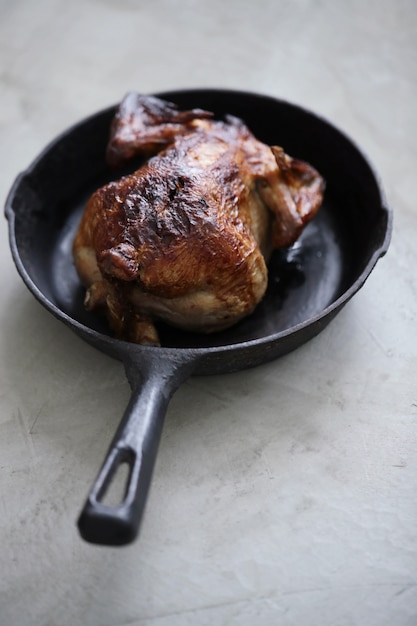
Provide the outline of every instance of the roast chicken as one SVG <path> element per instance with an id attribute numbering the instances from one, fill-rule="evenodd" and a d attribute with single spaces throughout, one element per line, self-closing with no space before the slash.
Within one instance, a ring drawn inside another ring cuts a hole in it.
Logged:
<path id="1" fill-rule="evenodd" d="M 209 112 L 198 109 L 182 112 L 174 105 L 156 98 L 132 93 L 127 95 L 119 107 L 112 123 L 107 151 L 108 164 L 116 169 L 142 154 L 143 160 L 138 168 L 97 190 L 88 201 L 74 241 L 73 250 L 76 269 L 86 289 L 85 305 L 88 310 L 104 312 L 117 338 L 143 344 L 159 345 L 158 320 L 186 330 L 208 333 L 225 329 L 250 314 L 264 296 L 268 279 L 267 263 L 273 249 L 292 245 L 323 202 L 324 180 L 312 166 L 289 156 L 278 146 L 268 146 L 255 138 L 243 121 L 232 116 L 218 120 Z"/>

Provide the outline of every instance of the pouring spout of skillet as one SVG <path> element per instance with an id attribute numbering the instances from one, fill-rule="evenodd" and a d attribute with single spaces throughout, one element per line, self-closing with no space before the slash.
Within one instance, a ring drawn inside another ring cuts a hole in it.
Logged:
<path id="1" fill-rule="evenodd" d="M 387 252 L 392 232 L 392 213 L 387 205 L 379 178 L 363 153 L 348 137 L 328 122 L 301 107 L 268 96 L 236 91 L 211 89 L 175 91 L 157 95 L 185 110 L 197 108 L 211 111 L 220 118 L 227 114 L 243 119 L 256 137 L 267 144 L 285 146 L 286 151 L 313 165 L 326 180 L 326 190 L 322 207 L 291 248 L 274 252 L 268 267 L 268 288 L 264 298 L 252 314 L 230 329 L 209 335 L 180 331 L 163 325 L 159 328 L 161 347 L 143 346 L 115 339 L 104 321 L 83 307 L 83 290 L 73 264 L 72 243 L 87 200 L 93 191 L 114 177 L 106 164 L 105 157 L 110 127 L 116 108 L 110 107 L 77 124 L 54 140 L 15 181 L 6 202 L 10 244 L 14 262 L 25 284 L 43 306 L 94 347 L 123 362 L 132 391 L 132 396 L 78 520 L 80 535 L 89 542 L 110 545 L 128 544 L 136 538 L 142 520 L 165 415 L 171 396 L 182 382 L 194 374 L 220 374 L 255 366 L 279 357 L 295 349 L 321 332 L 365 282 L 379 259 Z M 120 502 L 114 505 L 105 500 L 122 467 L 128 470 Z"/>

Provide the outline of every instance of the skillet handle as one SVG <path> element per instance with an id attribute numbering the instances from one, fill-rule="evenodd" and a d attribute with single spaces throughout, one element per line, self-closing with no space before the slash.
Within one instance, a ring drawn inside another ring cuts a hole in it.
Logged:
<path id="1" fill-rule="evenodd" d="M 125 368 L 132 390 L 132 396 L 111 444 L 106 457 L 78 520 L 78 527 L 81 535 L 86 541 L 97 544 L 118 546 L 130 543 L 137 537 L 145 506 L 166 412 L 170 398 L 181 383 L 190 376 L 195 366 L 193 361 L 154 357 L 150 359 L 144 359 L 143 355 L 126 357 Z M 105 498 L 122 467 L 128 471 L 121 502 L 114 505 L 106 503 Z"/>

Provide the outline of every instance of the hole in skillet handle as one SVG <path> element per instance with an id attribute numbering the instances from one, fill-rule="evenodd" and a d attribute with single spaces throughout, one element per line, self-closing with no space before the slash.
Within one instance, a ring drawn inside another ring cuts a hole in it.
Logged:
<path id="1" fill-rule="evenodd" d="M 110 473 L 99 490 L 97 497 L 97 501 L 106 506 L 113 507 L 122 505 L 127 495 L 129 482 L 131 481 L 131 477 L 134 464 L 135 456 L 134 452 L 130 450 L 118 450 L 113 460 L 113 464 L 110 470 Z"/>

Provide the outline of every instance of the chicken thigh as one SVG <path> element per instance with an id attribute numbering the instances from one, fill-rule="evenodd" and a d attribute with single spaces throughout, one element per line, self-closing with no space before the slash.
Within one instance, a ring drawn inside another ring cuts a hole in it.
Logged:
<path id="1" fill-rule="evenodd" d="M 267 263 L 273 248 L 290 246 L 298 237 L 304 226 L 316 213 L 322 201 L 325 182 L 315 169 L 308 164 L 290 157 L 279 147 L 270 147 L 257 140 L 241 120 L 228 116 L 224 121 L 214 120 L 209 112 L 200 110 L 180 111 L 174 105 L 152 97 L 129 94 L 121 104 L 113 122 L 107 153 L 108 162 L 114 166 L 124 164 L 135 155 L 144 154 L 147 159 L 139 169 L 97 190 L 88 202 L 74 241 L 73 251 L 76 268 L 87 290 L 85 302 L 87 309 L 104 311 L 117 337 L 134 342 L 158 345 L 159 340 L 154 321 L 161 320 L 183 329 L 207 333 L 227 328 L 252 312 L 265 293 L 268 278 Z"/>

